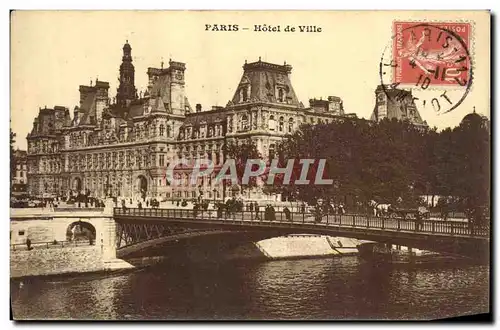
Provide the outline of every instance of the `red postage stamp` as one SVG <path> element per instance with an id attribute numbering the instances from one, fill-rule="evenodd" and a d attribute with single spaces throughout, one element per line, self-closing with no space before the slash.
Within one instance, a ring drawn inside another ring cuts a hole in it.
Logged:
<path id="1" fill-rule="evenodd" d="M 411 84 L 425 89 L 429 86 L 467 86 L 472 77 L 470 48 L 471 42 L 471 24 L 464 22 L 450 22 L 446 23 L 432 22 L 423 23 L 413 22 L 393 22 L 393 30 L 393 72 L 392 78 L 394 84 Z"/>

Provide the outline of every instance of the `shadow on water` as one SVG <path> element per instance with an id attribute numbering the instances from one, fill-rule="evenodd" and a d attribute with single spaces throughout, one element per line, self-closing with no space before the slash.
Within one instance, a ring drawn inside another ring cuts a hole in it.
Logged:
<path id="1" fill-rule="evenodd" d="M 240 261 L 190 262 L 178 259 L 137 271 L 113 275 L 88 275 L 65 279 L 36 279 L 26 282 L 21 289 L 13 287 L 12 291 L 14 318 L 110 319 L 401 319 L 431 319 L 484 312 L 488 312 L 489 294 L 489 268 L 482 266 L 438 267 L 426 267 L 418 266 L 411 268 L 380 266 L 359 262 L 357 256 L 328 259 L 257 261 Z"/>

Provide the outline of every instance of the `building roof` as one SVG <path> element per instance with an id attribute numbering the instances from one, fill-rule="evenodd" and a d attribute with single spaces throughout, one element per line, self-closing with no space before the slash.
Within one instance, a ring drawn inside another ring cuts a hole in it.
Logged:
<path id="1" fill-rule="evenodd" d="M 17 148 L 14 152 L 14 157 L 17 159 L 15 160 L 19 159 L 22 159 L 27 157 L 27 151 L 18 149 Z"/>
<path id="2" fill-rule="evenodd" d="M 246 63 L 243 67 L 244 71 L 233 97 L 229 105 L 242 103 L 240 91 L 242 87 L 250 86 L 250 94 L 247 102 L 253 102 L 281 103 L 300 108 L 300 103 L 293 88 L 289 76 L 293 67 L 286 64 L 280 65 L 264 62 L 260 60 L 252 63 Z M 278 102 L 278 87 L 282 88 L 285 92 L 285 102 Z"/>
<path id="3" fill-rule="evenodd" d="M 475 121 L 480 122 L 487 121 L 488 119 L 486 116 L 482 115 L 479 114 L 475 112 L 475 108 L 472 113 L 467 114 L 462 120 L 461 123 L 469 122 L 473 122 Z"/>
<path id="4" fill-rule="evenodd" d="M 375 91 L 376 97 L 376 102 L 370 120 L 375 121 L 379 120 L 378 107 L 381 101 L 378 100 L 380 95 L 385 95 L 384 100 L 387 110 L 385 117 L 390 118 L 403 119 L 407 119 L 414 124 L 419 125 L 427 125 L 425 121 L 422 118 L 415 104 L 411 90 L 410 91 L 402 89 L 393 88 L 387 85 L 378 85 Z"/>
<path id="5" fill-rule="evenodd" d="M 189 126 L 198 126 L 204 123 L 208 124 L 219 123 L 223 122 L 227 118 L 227 113 L 223 112 L 219 110 L 213 110 L 211 111 L 206 111 L 188 114 L 187 113 L 186 118 L 183 123 L 182 127 Z"/>
<path id="6" fill-rule="evenodd" d="M 96 111 L 95 104 L 97 94 L 96 89 L 88 93 L 83 100 L 79 109 L 78 109 L 80 120 L 79 118 L 78 126 L 85 125 L 92 125 L 96 123 L 92 121 L 91 117 L 96 118 Z M 73 123 L 75 122 L 75 118 L 73 118 Z"/>

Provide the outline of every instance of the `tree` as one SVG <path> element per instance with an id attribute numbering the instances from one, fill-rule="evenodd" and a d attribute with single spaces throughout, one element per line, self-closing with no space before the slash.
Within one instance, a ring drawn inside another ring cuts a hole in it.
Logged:
<path id="1" fill-rule="evenodd" d="M 332 185 L 293 185 L 287 186 L 274 182 L 274 189 L 288 192 L 303 200 L 314 201 L 320 198 L 353 203 L 360 201 L 366 202 L 372 199 L 382 202 L 394 203 L 400 197 L 410 201 L 414 199 L 416 194 L 422 190 L 425 170 L 421 162 L 425 150 L 424 141 L 427 132 L 418 129 L 408 121 L 386 120 L 376 123 L 358 119 L 353 120 L 347 119 L 339 121 L 315 126 L 304 125 L 279 146 L 279 167 L 285 166 L 288 159 L 296 159 L 292 177 L 292 184 L 300 175 L 301 167 L 297 160 L 306 158 L 316 160 L 309 172 L 308 179 L 314 180 L 318 169 L 319 159 L 327 159 L 323 178 L 333 179 Z"/>
<path id="2" fill-rule="evenodd" d="M 451 172 L 442 179 L 450 188 L 450 194 L 458 197 L 458 201 L 462 209 L 468 214 L 469 218 L 478 216 L 484 213 L 483 210 L 489 210 L 490 198 L 490 133 L 480 118 L 476 120 L 462 122 L 462 124 L 451 131 L 443 142 L 447 145 L 447 163 L 442 165 L 446 167 Z"/>
<path id="3" fill-rule="evenodd" d="M 243 184 L 242 180 L 246 167 L 247 161 L 252 159 L 253 160 L 258 159 L 262 160 L 262 157 L 260 153 L 257 149 L 255 142 L 250 139 L 242 141 L 230 141 L 224 145 L 225 151 L 225 161 L 232 159 L 235 161 L 237 176 L 238 183 L 242 189 L 247 188 L 256 187 L 258 182 L 257 177 L 250 177 L 247 184 Z M 224 180 L 223 184 L 227 186 L 231 185 L 231 180 Z M 251 168 L 253 172 L 258 169 L 258 164 L 254 164 Z"/>

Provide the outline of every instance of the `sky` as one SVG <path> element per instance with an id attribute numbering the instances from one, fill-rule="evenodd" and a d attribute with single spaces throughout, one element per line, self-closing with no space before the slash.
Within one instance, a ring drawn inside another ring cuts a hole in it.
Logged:
<path id="1" fill-rule="evenodd" d="M 470 92 L 460 106 L 448 113 L 439 115 L 431 109 L 418 109 L 430 126 L 441 128 L 457 126 L 461 119 L 475 107 L 476 112 L 489 116 L 490 108 L 490 81 L 489 18 L 487 12 L 384 12 L 270 11 L 266 12 L 194 11 L 80 11 L 15 11 L 11 17 L 11 127 L 17 135 L 16 147 L 26 149 L 26 137 L 40 108 L 61 105 L 73 109 L 79 102 L 79 85 L 88 85 L 97 79 L 110 82 L 110 97 L 115 97 L 123 45 L 127 39 L 131 46 L 135 71 L 135 85 L 139 91 L 147 88 L 147 67 L 160 67 L 162 60 L 167 67 L 169 59 L 186 63 L 186 94 L 192 107 L 199 102 L 205 110 L 214 105 L 224 106 L 231 99 L 243 72 L 242 67 L 245 61 L 252 62 L 259 60 L 279 64 L 287 63 L 292 66 L 291 80 L 298 98 L 307 106 L 310 98 L 337 96 L 343 98 L 345 111 L 366 118 L 370 117 L 375 103 L 374 90 L 380 83 L 379 64 L 385 48 L 391 41 L 393 21 L 469 21 L 474 26 L 471 53 L 474 63 L 474 81 Z M 206 24 L 239 25 L 239 31 L 206 31 Z M 287 25 L 296 27 L 306 25 L 321 28 L 321 32 L 283 32 Z M 281 32 L 255 32 L 254 25 L 280 26 Z"/>

